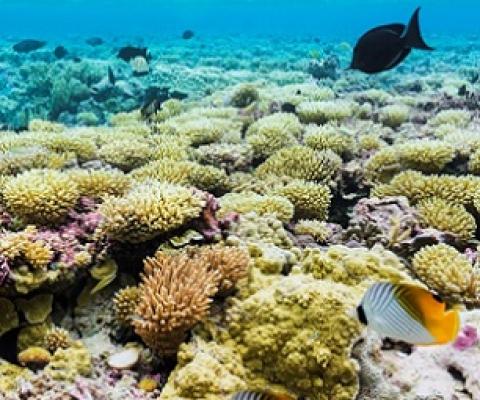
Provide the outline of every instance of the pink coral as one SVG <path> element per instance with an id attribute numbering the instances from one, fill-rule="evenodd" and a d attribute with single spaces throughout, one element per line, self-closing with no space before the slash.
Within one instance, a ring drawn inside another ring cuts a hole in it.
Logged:
<path id="1" fill-rule="evenodd" d="M 479 342 L 478 333 L 476 327 L 466 324 L 459 335 L 453 345 L 454 348 L 461 351 L 465 350 L 475 345 Z"/>

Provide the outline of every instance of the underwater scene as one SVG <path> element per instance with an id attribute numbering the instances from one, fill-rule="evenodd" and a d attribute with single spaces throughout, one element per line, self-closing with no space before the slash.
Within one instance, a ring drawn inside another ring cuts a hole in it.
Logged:
<path id="1" fill-rule="evenodd" d="M 228 0 L 0 0 L 0 329 L 0 400 L 480 400 L 480 3 L 476 0 Z"/>

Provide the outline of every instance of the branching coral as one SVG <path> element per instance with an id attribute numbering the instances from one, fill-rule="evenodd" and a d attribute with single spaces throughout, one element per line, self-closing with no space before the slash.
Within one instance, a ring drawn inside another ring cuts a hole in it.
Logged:
<path id="1" fill-rule="evenodd" d="M 72 339 L 71 339 L 69 331 L 65 329 L 58 327 L 54 326 L 49 329 L 45 335 L 44 340 L 44 346 L 52 355 L 59 349 L 65 349 L 69 347 L 72 343 Z"/>
<path id="2" fill-rule="evenodd" d="M 161 355 L 170 355 L 175 354 L 179 345 L 186 339 L 186 334 L 194 325 L 205 317 L 209 309 L 211 298 L 217 291 L 218 282 L 220 278 L 219 272 L 210 269 L 208 264 L 201 259 L 192 259 L 186 255 L 169 256 L 158 253 L 155 258 L 146 258 L 145 263 L 145 274 L 140 285 L 140 301 L 136 310 L 137 317 L 132 323 L 136 332 L 148 346 Z"/>
<path id="3" fill-rule="evenodd" d="M 270 214 L 277 216 L 278 219 L 284 222 L 290 221 L 294 213 L 294 206 L 287 198 L 276 195 L 267 195 L 263 196 L 252 193 L 239 194 L 237 193 L 228 193 L 220 198 L 220 206 L 219 215 L 220 217 L 224 216 L 229 212 L 236 212 L 240 214 L 245 214 L 251 212 L 255 212 L 261 216 Z"/>
<path id="4" fill-rule="evenodd" d="M 476 224 L 475 219 L 470 213 L 466 211 L 465 207 L 460 204 L 453 203 L 437 198 L 430 198 L 420 202 L 416 207 L 419 213 L 421 222 L 426 226 L 435 228 L 442 231 L 450 232 L 466 240 L 472 238 L 476 230 Z"/>
<path id="5" fill-rule="evenodd" d="M 53 224 L 58 223 L 65 219 L 68 213 L 75 205 L 80 197 L 80 193 L 77 186 L 69 179 L 68 175 L 52 170 L 30 170 L 6 181 L 2 191 L 3 198 L 8 211 L 22 220 L 26 223 L 49 224 Z"/>
<path id="6" fill-rule="evenodd" d="M 134 286 L 130 286 L 119 290 L 116 292 L 113 300 L 115 317 L 118 322 L 123 325 L 130 325 L 133 319 L 135 314 L 135 310 L 139 302 L 140 298 L 140 291 L 138 287 Z"/>
<path id="7" fill-rule="evenodd" d="M 280 150 L 272 155 L 262 164 L 256 169 L 256 174 L 261 177 L 268 175 L 287 176 L 294 178 L 311 181 L 328 183 L 338 171 L 342 165 L 342 161 L 340 157 L 330 150 L 322 151 L 317 152 L 310 148 L 305 146 L 294 146 Z"/>
<path id="8" fill-rule="evenodd" d="M 344 132 L 339 128 L 331 124 L 326 124 L 328 125 L 320 126 L 308 125 L 305 132 L 304 143 L 315 150 L 331 150 L 340 156 L 353 153 L 355 149 L 353 137 Z"/>
<path id="9" fill-rule="evenodd" d="M 368 183 L 385 183 L 391 180 L 394 175 L 401 171 L 401 167 L 398 155 L 395 149 L 388 147 L 380 150 L 370 157 L 365 164 L 364 171 L 364 176 Z"/>
<path id="10" fill-rule="evenodd" d="M 230 102 L 233 106 L 237 107 L 242 108 L 246 107 L 253 103 L 259 99 L 259 95 L 258 91 L 254 85 L 248 84 L 244 84 L 235 89 L 235 90 L 232 94 Z"/>
<path id="11" fill-rule="evenodd" d="M 155 182 L 148 182 L 135 187 L 123 197 L 107 197 L 100 207 L 100 211 L 104 219 L 101 223 L 99 229 L 111 238 L 123 242 L 131 242 L 135 243 L 149 240 L 159 235 L 165 234 L 178 228 L 199 216 L 205 203 L 204 198 L 191 190 L 181 186 Z"/>
<path id="12" fill-rule="evenodd" d="M 294 182 L 274 191 L 272 193 L 285 197 L 294 205 L 296 218 L 311 218 L 323 220 L 327 218 L 331 197 L 330 189 L 326 186 L 310 182 Z"/>
<path id="13" fill-rule="evenodd" d="M 248 145 L 238 144 L 227 144 L 220 143 L 218 144 L 204 145 L 195 150 L 194 155 L 197 161 L 203 164 L 211 165 L 225 170 L 228 172 L 248 170 L 250 167 L 254 153 L 252 147 Z"/>
<path id="14" fill-rule="evenodd" d="M 429 123 L 433 126 L 447 125 L 451 125 L 457 127 L 466 127 L 469 123 L 471 119 L 471 116 L 469 112 L 465 110 L 455 110 L 445 110 L 441 111 L 431 119 L 430 119 Z"/>
<path id="15" fill-rule="evenodd" d="M 408 120 L 409 108 L 404 105 L 397 104 L 393 105 L 389 105 L 384 107 L 380 109 L 379 115 L 380 117 L 380 121 L 386 126 L 393 128 L 397 128 L 401 125 Z"/>
<path id="16" fill-rule="evenodd" d="M 325 222 L 317 220 L 299 220 L 295 225 L 294 230 L 295 234 L 300 235 L 309 235 L 313 237 L 317 242 L 322 243 L 326 243 L 332 232 L 331 230 Z"/>
<path id="17" fill-rule="evenodd" d="M 73 381 L 80 376 L 89 376 L 92 371 L 92 362 L 90 353 L 81 341 L 75 341 L 67 349 L 58 349 L 52 357 L 50 362 L 45 369 L 46 374 L 57 380 Z"/>
<path id="18" fill-rule="evenodd" d="M 79 161 L 83 162 L 91 160 L 95 158 L 97 152 L 97 148 L 95 143 L 92 139 L 78 136 L 72 132 L 68 132 L 62 133 L 53 133 L 46 135 L 42 135 L 37 138 L 34 138 L 33 143 L 37 144 L 50 150 L 60 154 L 69 153 L 75 154 Z"/>
<path id="19" fill-rule="evenodd" d="M 154 152 L 153 148 L 149 144 L 139 140 L 135 141 L 129 140 L 117 140 L 102 146 L 99 150 L 98 155 L 100 159 L 124 171 L 128 172 L 145 164 L 152 159 Z"/>
<path id="20" fill-rule="evenodd" d="M 436 141 L 417 140 L 400 145 L 396 148 L 400 162 L 405 168 L 409 168 L 425 172 L 439 172 L 444 168 L 446 164 L 452 161 L 455 155 L 455 149 L 453 145 L 447 143 Z"/>
<path id="21" fill-rule="evenodd" d="M 310 101 L 306 102 L 303 102 L 298 105 L 296 109 L 298 116 L 303 123 L 312 123 L 323 124 L 329 121 L 342 121 L 352 116 L 353 112 L 352 104 L 346 101 Z"/>
<path id="22" fill-rule="evenodd" d="M 129 177 L 120 171 L 114 170 L 85 170 L 75 169 L 67 172 L 68 175 L 77 186 L 81 196 L 84 196 L 97 199 L 107 195 L 119 196 L 125 193 L 131 186 L 131 181 Z"/>
<path id="23" fill-rule="evenodd" d="M 31 119 L 28 125 L 28 130 L 32 132 L 49 133 L 53 132 L 57 133 L 61 132 L 65 130 L 65 126 L 62 124 L 44 120 L 38 119 Z"/>
<path id="24" fill-rule="evenodd" d="M 479 286 L 480 282 L 480 278 L 472 267 L 472 264 L 466 256 L 458 252 L 455 248 L 445 244 L 438 244 L 424 247 L 414 255 L 412 262 L 412 268 L 414 273 L 431 289 L 448 299 L 455 301 L 469 302 L 478 303 L 480 295 Z"/>

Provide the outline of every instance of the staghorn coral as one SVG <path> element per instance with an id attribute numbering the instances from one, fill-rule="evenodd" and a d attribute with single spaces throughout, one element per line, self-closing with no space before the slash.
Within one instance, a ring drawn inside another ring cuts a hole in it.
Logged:
<path id="1" fill-rule="evenodd" d="M 98 229 L 111 238 L 119 241 L 136 243 L 149 240 L 159 235 L 165 234 L 179 228 L 193 219 L 199 217 L 205 202 L 203 198 L 189 189 L 176 185 L 154 182 L 148 182 L 135 187 L 122 197 L 107 197 L 99 210 L 103 219 Z"/>
<path id="2" fill-rule="evenodd" d="M 264 177 L 268 175 L 287 176 L 298 179 L 309 181 L 328 183 L 340 169 L 342 162 L 340 157 L 330 150 L 322 151 L 317 152 L 310 148 L 305 146 L 294 146 L 277 151 L 256 169 L 256 175 L 260 177 Z"/>
<path id="3" fill-rule="evenodd" d="M 56 162 L 56 157 L 52 156 L 47 150 L 41 147 L 32 147 L 27 147 L 13 148 L 4 153 L 0 154 L 0 175 L 14 175 L 30 169 L 54 167 L 53 166 Z M 59 168 L 64 166 L 60 163 Z"/>
<path id="4" fill-rule="evenodd" d="M 249 170 L 254 154 L 252 149 L 250 146 L 241 144 L 232 144 L 220 143 L 218 144 L 203 145 L 197 148 L 194 153 L 195 159 L 201 164 L 211 165 L 231 173 L 235 171 Z"/>
<path id="5" fill-rule="evenodd" d="M 397 151 L 390 147 L 386 147 L 379 150 L 368 159 L 364 167 L 364 175 L 367 183 L 372 184 L 389 182 L 393 176 L 401 171 L 401 166 Z"/>
<path id="6" fill-rule="evenodd" d="M 472 264 L 466 256 L 458 252 L 454 247 L 444 244 L 438 244 L 425 247 L 415 253 L 412 262 L 412 270 L 428 287 L 447 299 L 455 301 L 478 303 L 480 296 L 479 286 L 480 278 L 473 268 Z"/>
<path id="7" fill-rule="evenodd" d="M 96 157 L 97 149 L 95 142 L 91 139 L 77 135 L 72 132 L 67 131 L 63 133 L 53 133 L 41 136 L 33 139 L 33 142 L 51 151 L 61 154 L 74 154 L 80 162 L 84 162 L 92 160 Z"/>
<path id="8" fill-rule="evenodd" d="M 443 231 L 452 233 L 466 240 L 472 238 L 476 230 L 476 225 L 475 218 L 467 211 L 463 205 L 453 203 L 434 197 L 419 202 L 416 207 L 419 214 L 421 223 L 425 226 L 434 228 Z"/>
<path id="9" fill-rule="evenodd" d="M 58 349 L 66 349 L 71 345 L 72 341 L 69 331 L 65 329 L 56 326 L 52 326 L 46 333 L 44 337 L 44 342 L 43 347 L 48 350 L 51 354 L 55 354 Z"/>
<path id="10" fill-rule="evenodd" d="M 220 278 L 219 272 L 209 269 L 209 265 L 201 259 L 192 259 L 183 254 L 170 256 L 158 252 L 154 258 L 146 258 L 145 263 L 145 272 L 140 285 L 140 300 L 136 309 L 137 318 L 131 321 L 135 331 L 150 348 L 160 355 L 170 355 L 175 354 L 179 345 L 186 339 L 186 334 L 194 325 L 205 317 L 208 311 L 212 296 L 217 292 L 217 286 Z"/>
<path id="11" fill-rule="evenodd" d="M 317 279 L 329 280 L 345 284 L 351 286 L 364 285 L 372 281 L 385 280 L 396 282 L 410 279 L 405 268 L 399 258 L 393 253 L 385 249 L 380 245 L 375 245 L 372 249 L 358 248 L 351 248 L 341 245 L 335 245 L 330 247 L 325 251 L 314 249 L 306 249 L 301 262 L 302 268 L 305 273 L 310 273 Z"/>
<path id="12" fill-rule="evenodd" d="M 2 196 L 8 211 L 26 223 L 49 224 L 55 224 L 63 221 L 66 217 L 68 213 L 75 205 L 80 197 L 80 193 L 77 186 L 69 179 L 68 175 L 52 170 L 31 170 L 11 178 L 6 181 L 2 190 Z"/>
<path id="13" fill-rule="evenodd" d="M 298 139 L 301 135 L 302 130 L 302 126 L 296 116 L 292 114 L 282 113 L 278 113 L 266 116 L 254 122 L 248 129 L 246 133 L 247 143 L 252 147 L 255 158 L 264 159 L 268 157 L 280 149 L 298 144 Z"/>
<path id="14" fill-rule="evenodd" d="M 220 209 L 218 215 L 222 217 L 226 216 L 229 212 L 235 212 L 241 214 L 245 214 L 250 212 L 254 212 L 261 216 L 266 215 L 275 215 L 280 221 L 287 222 L 292 219 L 294 212 L 294 206 L 287 198 L 276 195 L 258 195 L 254 193 L 228 193 L 220 198 Z"/>
<path id="15" fill-rule="evenodd" d="M 352 116 L 353 112 L 353 107 L 351 103 L 343 100 L 339 100 L 335 101 L 309 101 L 300 103 L 296 108 L 297 115 L 302 123 L 310 123 L 323 124 L 330 121 L 342 121 Z"/>
<path id="16" fill-rule="evenodd" d="M 133 319 L 135 314 L 135 310 L 139 302 L 140 298 L 140 291 L 138 287 L 134 286 L 128 286 L 116 292 L 113 300 L 115 317 L 118 322 L 122 325 L 130 325 Z"/>
<path id="17" fill-rule="evenodd" d="M 65 130 L 67 128 L 62 124 L 53 122 L 45 120 L 37 119 L 33 119 L 29 121 L 28 127 L 28 131 L 32 132 L 49 133 L 59 133 Z"/>
<path id="18" fill-rule="evenodd" d="M 280 195 L 286 198 L 294 205 L 295 211 L 295 218 L 310 218 L 323 220 L 327 218 L 328 214 L 328 210 L 330 205 L 331 195 L 330 189 L 326 186 L 310 182 L 293 182 L 283 187 L 273 191 L 272 194 Z"/>
<path id="19" fill-rule="evenodd" d="M 408 120 L 409 110 L 407 106 L 399 104 L 395 104 L 393 105 L 389 105 L 381 108 L 379 112 L 379 118 L 383 125 L 392 128 L 397 128 L 401 125 Z"/>
<path id="20" fill-rule="evenodd" d="M 243 84 L 236 88 L 233 92 L 230 101 L 231 105 L 235 107 L 242 108 L 246 107 L 250 105 L 259 99 L 259 93 L 255 86 L 250 84 Z"/>
<path id="21" fill-rule="evenodd" d="M 193 146 L 197 146 L 216 142 L 220 140 L 227 128 L 231 127 L 229 121 L 221 118 L 216 118 L 199 115 L 190 115 L 186 113 L 169 119 L 162 124 L 157 125 L 157 129 L 160 133 L 165 134 L 173 135 L 188 139 Z"/>
<path id="22" fill-rule="evenodd" d="M 77 186 L 81 196 L 98 199 L 106 195 L 119 196 L 124 194 L 131 187 L 131 181 L 129 177 L 120 171 L 114 170 L 87 170 L 75 169 L 67 172 L 67 174 Z"/>

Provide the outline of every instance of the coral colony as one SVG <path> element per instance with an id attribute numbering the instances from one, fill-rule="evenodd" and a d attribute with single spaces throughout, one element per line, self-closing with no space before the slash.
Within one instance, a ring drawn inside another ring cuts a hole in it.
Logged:
<path id="1" fill-rule="evenodd" d="M 124 48 L 125 61 L 108 50 L 110 58 L 93 61 L 88 56 L 108 47 L 108 42 L 94 37 L 75 61 L 67 44 L 57 60 L 46 46 L 9 56 L 26 58 L 10 78 L 23 88 L 2 99 L 1 116 L 10 118 L 0 138 L 0 399 L 95 399 L 230 400 L 237 392 L 267 389 L 279 395 L 315 400 L 458 398 L 480 399 L 479 379 L 480 271 L 476 237 L 480 215 L 480 118 L 474 60 L 480 56 L 478 47 L 465 54 L 463 70 L 443 61 L 458 54 L 449 51 L 419 54 L 399 72 L 376 79 L 358 72 L 342 70 L 353 49 L 347 44 L 332 43 L 327 56 L 318 43 L 314 53 L 310 42 L 274 43 L 260 38 L 257 51 L 276 49 L 269 58 L 248 57 L 248 48 L 235 55 L 224 41 L 217 43 L 216 61 L 208 61 L 212 45 L 201 47 L 194 33 L 187 41 L 179 38 L 166 61 L 155 61 L 145 48 Z M 460 333 L 453 343 L 428 348 L 389 340 L 364 327 L 353 313 L 369 285 L 379 281 L 416 283 L 461 313 Z M 22 43 L 21 50 L 41 44 Z M 190 63 L 179 62 L 189 51 Z M 21 105 L 35 104 L 30 112 Z"/>

